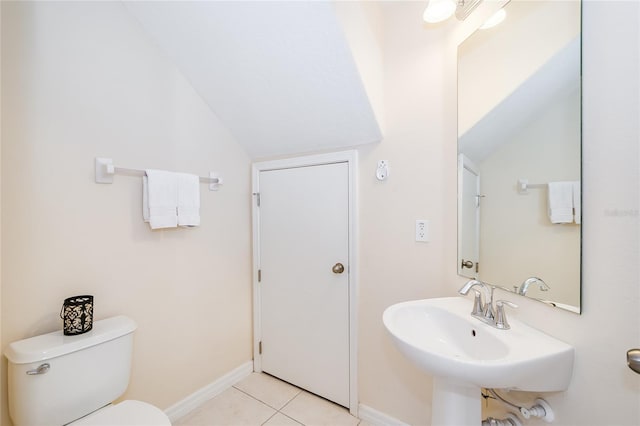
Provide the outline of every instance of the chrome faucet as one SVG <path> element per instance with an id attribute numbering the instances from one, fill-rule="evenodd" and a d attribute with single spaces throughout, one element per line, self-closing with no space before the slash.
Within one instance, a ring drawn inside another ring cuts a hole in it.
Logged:
<path id="1" fill-rule="evenodd" d="M 471 315 L 475 317 L 482 318 L 484 317 L 485 305 L 483 301 L 481 293 L 477 290 L 474 289 L 475 293 L 474 304 Z M 459 291 L 459 294 L 463 295 L 467 295 L 469 291 L 475 286 L 480 286 L 485 292 L 485 296 L 488 298 L 490 295 L 488 286 L 484 283 L 478 280 L 472 279 L 465 284 Z"/>
<path id="2" fill-rule="evenodd" d="M 531 277 L 527 279 L 520 285 L 520 286 L 517 291 L 518 294 L 522 295 L 526 295 L 529 286 L 534 283 L 538 282 L 539 284 L 539 289 L 542 291 L 548 291 L 550 288 L 543 280 L 537 277 Z"/>
<path id="3" fill-rule="evenodd" d="M 517 308 L 517 305 L 507 301 L 500 300 L 496 304 L 498 315 L 495 310 L 493 300 L 495 287 L 478 280 L 472 279 L 465 284 L 458 292 L 462 295 L 467 295 L 469 291 L 475 286 L 479 286 L 484 290 L 486 303 L 482 300 L 482 294 L 478 291 L 474 289 L 475 293 L 474 303 L 471 315 L 488 324 L 496 328 L 505 330 L 510 328 L 504 312 L 504 304 L 513 308 Z"/>

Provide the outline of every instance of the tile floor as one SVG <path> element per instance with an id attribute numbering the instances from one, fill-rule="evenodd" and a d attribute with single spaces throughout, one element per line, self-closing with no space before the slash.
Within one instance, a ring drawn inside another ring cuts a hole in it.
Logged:
<path id="1" fill-rule="evenodd" d="M 173 426 L 257 426 L 261 425 L 270 426 L 366 426 L 364 422 L 350 415 L 347 409 L 335 404 L 266 374 L 258 373 L 253 373 L 232 387 L 218 395 L 196 410 L 175 422 Z"/>

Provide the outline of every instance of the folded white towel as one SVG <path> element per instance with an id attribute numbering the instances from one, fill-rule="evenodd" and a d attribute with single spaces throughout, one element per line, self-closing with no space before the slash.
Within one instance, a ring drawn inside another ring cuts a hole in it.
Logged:
<path id="1" fill-rule="evenodd" d="M 143 217 L 145 217 L 145 211 L 144 190 L 146 186 L 147 192 L 148 219 L 151 229 L 177 227 L 178 184 L 177 174 L 169 172 L 156 170 L 145 170 L 147 176 L 146 185 L 143 179 Z"/>
<path id="2" fill-rule="evenodd" d="M 143 219 L 146 224 L 150 221 L 149 215 L 150 216 L 149 210 L 148 193 L 148 178 L 145 174 L 142 179 L 143 179 L 143 190 L 142 197 L 143 203 L 142 207 L 143 213 Z"/>
<path id="3" fill-rule="evenodd" d="M 575 224 L 581 224 L 581 181 L 574 181 L 572 186 L 573 192 L 573 197 L 574 219 Z"/>
<path id="4" fill-rule="evenodd" d="M 187 227 L 200 226 L 200 221 L 199 209 L 200 207 L 200 188 L 199 177 L 195 175 L 179 173 L 178 176 L 178 225 Z"/>
<path id="5" fill-rule="evenodd" d="M 573 182 L 548 182 L 548 212 L 551 223 L 557 224 L 572 223 L 574 219 L 573 212 Z"/>

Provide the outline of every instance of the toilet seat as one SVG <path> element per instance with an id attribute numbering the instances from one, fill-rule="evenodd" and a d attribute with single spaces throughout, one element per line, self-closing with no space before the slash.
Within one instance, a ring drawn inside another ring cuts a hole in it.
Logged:
<path id="1" fill-rule="evenodd" d="M 109 405 L 97 411 L 70 424 L 74 426 L 111 426 L 115 425 L 122 426 L 171 426 L 171 423 L 165 413 L 158 408 L 150 404 L 141 401 L 133 400 L 126 400 L 114 405 Z"/>

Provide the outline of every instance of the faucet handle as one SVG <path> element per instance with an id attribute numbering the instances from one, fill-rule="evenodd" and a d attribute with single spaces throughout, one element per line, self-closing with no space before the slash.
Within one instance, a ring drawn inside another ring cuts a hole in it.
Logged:
<path id="1" fill-rule="evenodd" d="M 475 294 L 474 301 L 473 309 L 470 315 L 482 317 L 484 310 L 484 304 L 482 299 L 482 295 L 480 291 L 474 289 Z"/>
<path id="2" fill-rule="evenodd" d="M 506 305 L 512 308 L 518 308 L 518 305 L 506 300 L 497 300 L 496 303 L 496 309 L 495 326 L 496 328 L 506 330 L 511 328 L 507 320 L 506 315 L 504 310 L 504 306 Z"/>
<path id="3" fill-rule="evenodd" d="M 488 296 L 489 300 L 485 302 L 483 314 L 483 320 L 490 324 L 495 324 L 494 298 L 494 292 L 496 288 L 495 286 L 490 286 Z"/>
<path id="4" fill-rule="evenodd" d="M 510 301 L 506 300 L 499 300 L 497 301 L 496 302 L 496 306 L 499 307 L 505 305 L 506 305 L 512 308 L 518 308 L 518 305 Z"/>

